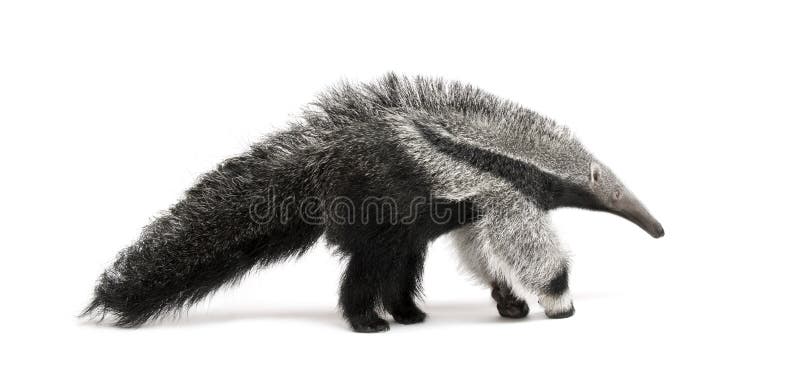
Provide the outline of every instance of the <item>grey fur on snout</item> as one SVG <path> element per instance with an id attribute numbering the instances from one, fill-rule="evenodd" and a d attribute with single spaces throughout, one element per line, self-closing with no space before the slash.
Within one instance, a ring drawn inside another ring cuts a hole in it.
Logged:
<path id="1" fill-rule="evenodd" d="M 623 201 L 616 211 L 610 211 L 613 213 L 630 221 L 638 226 L 649 234 L 654 238 L 659 238 L 663 237 L 665 233 L 663 227 L 638 200 L 630 200 L 626 201 Z"/>

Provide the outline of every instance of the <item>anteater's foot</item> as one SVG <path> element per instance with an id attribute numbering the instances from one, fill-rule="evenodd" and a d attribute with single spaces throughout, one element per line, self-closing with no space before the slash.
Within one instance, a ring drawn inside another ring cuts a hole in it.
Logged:
<path id="1" fill-rule="evenodd" d="M 573 316 L 575 312 L 575 309 L 573 305 L 572 298 L 568 290 L 558 295 L 541 294 L 539 297 L 539 302 L 545 310 L 545 314 L 548 318 L 557 319 L 567 318 Z"/>
<path id="2" fill-rule="evenodd" d="M 568 310 L 564 311 L 549 311 L 545 310 L 545 315 L 549 318 L 553 319 L 557 319 L 568 318 L 574 315 L 575 311 L 574 306 L 571 306 Z"/>
<path id="3" fill-rule="evenodd" d="M 502 317 L 514 319 L 518 319 L 526 317 L 529 313 L 529 307 L 525 301 L 519 301 L 521 302 L 507 303 L 497 303 L 497 309 L 499 313 Z"/>
<path id="4" fill-rule="evenodd" d="M 375 314 L 372 315 L 353 317 L 348 318 L 351 328 L 356 332 L 363 333 L 384 332 L 389 330 L 389 323 Z"/>
<path id="5" fill-rule="evenodd" d="M 414 324 L 423 322 L 426 319 L 427 315 L 417 307 L 413 304 L 412 306 L 400 309 L 394 310 L 391 313 L 395 321 L 401 324 Z"/>
<path id="6" fill-rule="evenodd" d="M 492 294 L 493 299 L 497 302 L 497 310 L 502 317 L 514 319 L 525 318 L 529 313 L 529 307 L 526 301 L 515 296 L 508 287 L 497 283 L 493 285 Z"/>

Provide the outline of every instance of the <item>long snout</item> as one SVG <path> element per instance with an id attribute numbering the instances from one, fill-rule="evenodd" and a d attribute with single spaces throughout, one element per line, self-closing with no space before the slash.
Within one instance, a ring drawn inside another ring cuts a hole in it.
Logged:
<path id="1" fill-rule="evenodd" d="M 639 201 L 634 198 L 629 198 L 629 199 L 622 201 L 611 212 L 626 219 L 640 227 L 654 238 L 658 238 L 663 237 L 665 233 L 662 226 L 647 210 Z"/>

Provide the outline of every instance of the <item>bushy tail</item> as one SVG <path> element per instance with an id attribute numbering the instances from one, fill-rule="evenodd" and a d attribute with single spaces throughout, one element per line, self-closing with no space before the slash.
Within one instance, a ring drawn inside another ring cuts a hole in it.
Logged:
<path id="1" fill-rule="evenodd" d="M 116 326 L 134 327 L 166 313 L 195 303 L 226 284 L 232 284 L 254 267 L 266 264 L 306 251 L 321 235 L 321 227 L 307 223 L 293 211 L 283 211 L 283 217 L 275 216 L 281 200 L 291 197 L 300 198 L 308 195 L 310 185 L 304 185 L 306 165 L 303 151 L 309 140 L 309 135 L 303 130 L 294 129 L 274 136 L 245 154 L 225 161 L 215 170 L 203 176 L 186 194 L 185 198 L 144 229 L 139 240 L 119 254 L 113 265 L 100 276 L 93 299 L 82 315 L 102 318 L 107 314 L 113 316 Z"/>

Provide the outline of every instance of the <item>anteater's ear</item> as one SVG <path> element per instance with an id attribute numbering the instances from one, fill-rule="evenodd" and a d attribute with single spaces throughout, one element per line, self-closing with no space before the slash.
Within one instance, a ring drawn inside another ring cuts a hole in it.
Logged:
<path id="1" fill-rule="evenodd" d="M 600 180 L 601 173 L 601 169 L 599 165 L 597 163 L 593 162 L 590 165 L 590 182 L 593 184 L 598 183 Z"/>

